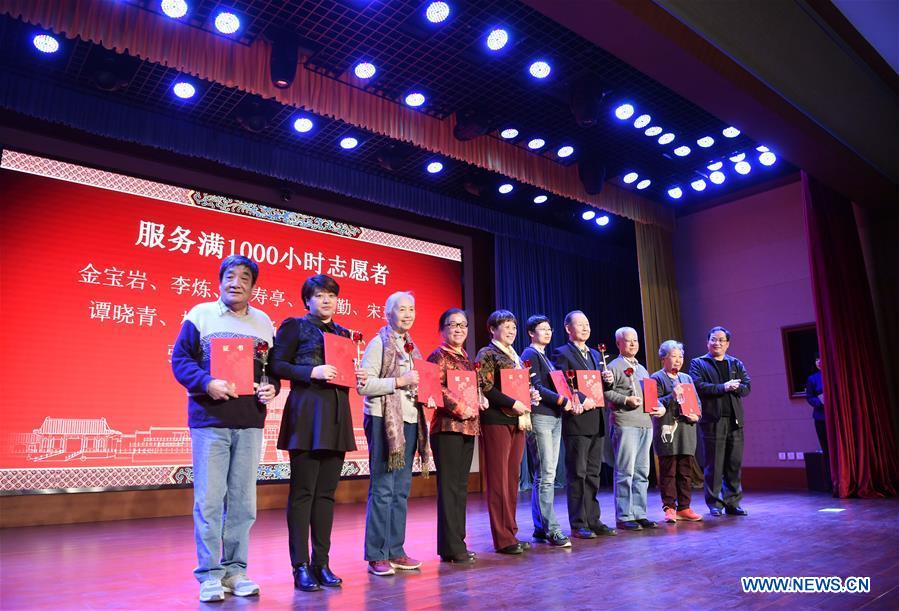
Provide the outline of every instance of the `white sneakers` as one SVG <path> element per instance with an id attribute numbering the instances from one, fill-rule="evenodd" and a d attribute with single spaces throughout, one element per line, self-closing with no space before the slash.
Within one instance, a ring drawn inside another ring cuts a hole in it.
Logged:
<path id="1" fill-rule="evenodd" d="M 237 574 L 228 576 L 221 580 L 215 579 L 209 579 L 201 583 L 200 587 L 199 600 L 202 602 L 210 602 L 223 601 L 225 597 L 225 593 L 231 593 L 237 596 L 244 597 L 258 595 L 260 591 L 259 585 L 249 579 L 245 574 Z"/>
<path id="2" fill-rule="evenodd" d="M 224 590 L 221 579 L 209 579 L 201 583 L 200 587 L 199 600 L 202 602 L 212 602 L 224 600 Z"/>

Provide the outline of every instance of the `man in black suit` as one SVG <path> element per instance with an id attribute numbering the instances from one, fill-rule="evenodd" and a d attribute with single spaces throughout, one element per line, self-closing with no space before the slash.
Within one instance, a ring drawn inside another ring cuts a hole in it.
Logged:
<path id="1" fill-rule="evenodd" d="M 600 475 L 605 429 L 603 411 L 596 406 L 593 400 L 578 392 L 580 407 L 563 413 L 562 437 L 565 448 L 568 510 L 572 536 L 585 539 L 594 538 L 598 535 L 613 536 L 618 532 L 600 522 L 600 508 L 597 496 L 600 484 Z M 598 352 L 587 347 L 586 343 L 591 333 L 589 321 L 582 311 L 576 310 L 566 314 L 564 322 L 569 341 L 554 352 L 554 366 L 562 371 L 573 370 L 598 370 L 602 368 L 602 361 Z M 611 372 L 603 371 L 603 382 L 611 383 Z"/>
<path id="2" fill-rule="evenodd" d="M 731 333 L 726 329 L 717 325 L 708 332 L 708 353 L 691 361 L 689 373 L 693 379 L 702 403 L 702 416 L 700 422 L 700 438 L 704 454 L 705 498 L 712 516 L 719 516 L 724 514 L 744 516 L 749 513 L 739 505 L 742 497 L 741 472 L 744 439 L 743 434 L 744 419 L 742 399 L 751 392 L 751 380 L 743 364 L 740 360 L 726 354 L 730 344 Z"/>

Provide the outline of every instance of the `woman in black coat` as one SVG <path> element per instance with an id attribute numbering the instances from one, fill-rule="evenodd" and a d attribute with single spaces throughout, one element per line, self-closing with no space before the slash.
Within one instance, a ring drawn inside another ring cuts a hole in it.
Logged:
<path id="1" fill-rule="evenodd" d="M 303 318 L 286 318 L 278 329 L 270 359 L 271 370 L 276 377 L 290 381 L 291 389 L 283 414 L 277 447 L 290 452 L 291 474 L 287 513 L 290 557 L 293 567 L 295 588 L 307 591 L 317 591 L 323 586 L 338 587 L 343 581 L 331 572 L 328 565 L 335 496 L 346 452 L 356 450 L 350 407 L 348 389 L 331 383 L 337 373 L 336 367 L 324 364 L 324 334 L 329 332 L 349 338 L 349 330 L 335 323 L 331 318 L 336 309 L 339 284 L 327 275 L 315 275 L 306 280 L 301 288 L 302 299 L 309 313 Z M 310 566 L 308 545 L 311 528 L 312 561 Z M 357 378 L 365 373 L 356 371 Z"/>

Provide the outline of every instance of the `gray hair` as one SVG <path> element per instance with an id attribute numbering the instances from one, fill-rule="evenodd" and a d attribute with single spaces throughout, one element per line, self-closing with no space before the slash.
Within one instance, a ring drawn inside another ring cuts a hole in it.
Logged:
<path id="1" fill-rule="evenodd" d="M 627 332 L 632 332 L 639 338 L 639 336 L 634 328 L 630 327 L 622 327 L 617 329 L 615 333 L 615 338 L 616 342 L 621 340 Z"/>
<path id="2" fill-rule="evenodd" d="M 683 344 L 675 340 L 666 340 L 660 345 L 658 354 L 660 359 L 666 358 L 672 350 L 677 349 L 683 353 L 684 349 Z"/>
<path id="3" fill-rule="evenodd" d="M 407 291 L 401 291 L 391 294 L 386 300 L 384 308 L 384 317 L 389 320 L 389 316 L 394 310 L 398 301 L 403 298 L 409 299 L 414 305 L 415 299 L 412 293 Z"/>

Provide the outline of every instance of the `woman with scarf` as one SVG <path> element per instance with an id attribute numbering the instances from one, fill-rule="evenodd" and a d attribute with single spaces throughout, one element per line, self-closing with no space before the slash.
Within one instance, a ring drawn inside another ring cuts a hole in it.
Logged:
<path id="1" fill-rule="evenodd" d="M 444 342 L 427 358 L 431 362 L 437 364 L 440 370 L 444 406 L 435 408 L 431 421 L 431 440 L 437 472 L 437 505 L 438 509 L 437 548 L 440 558 L 447 562 L 470 564 L 475 561 L 476 554 L 468 550 L 465 543 L 467 486 L 473 455 L 475 439 L 480 430 L 478 417 L 480 410 L 486 408 L 486 400 L 477 393 L 475 403 L 466 403 L 463 397 L 448 389 L 447 379 L 456 371 L 474 371 L 474 367 L 463 347 L 468 335 L 468 322 L 465 313 L 461 309 L 451 308 L 439 317 L 439 330 Z"/>
<path id="2" fill-rule="evenodd" d="M 290 380 L 291 388 L 283 413 L 277 447 L 290 453 L 291 473 L 287 512 L 289 548 L 294 575 L 295 588 L 305 591 L 319 591 L 321 586 L 338 587 L 343 581 L 331 572 L 328 565 L 335 496 L 346 452 L 356 450 L 349 399 L 348 389 L 331 383 L 337 373 L 335 366 L 324 364 L 324 333 L 331 333 L 347 337 L 350 331 L 331 320 L 336 309 L 339 284 L 328 275 L 315 275 L 305 280 L 300 294 L 309 313 L 304 317 L 285 319 L 277 331 L 270 357 L 271 372 L 280 379 Z M 357 380 L 364 383 L 364 373 L 357 370 Z M 310 533 L 312 544 L 311 566 L 309 554 Z"/>
<path id="3" fill-rule="evenodd" d="M 517 334 L 517 323 L 514 314 L 506 310 L 497 310 L 488 317 L 487 324 L 493 340 L 478 352 L 475 365 L 478 370 L 479 383 L 488 402 L 488 408 L 480 414 L 481 434 L 481 455 L 486 485 L 488 510 L 494 546 L 497 553 L 510 554 L 520 554 L 530 548 L 530 543 L 517 540 L 516 506 L 520 469 L 525 441 L 525 431 L 530 429 L 530 406 L 503 393 L 497 381 L 502 369 L 522 368 L 522 362 L 512 346 Z M 532 394 L 532 400 L 540 400 L 539 395 Z"/>
<path id="4" fill-rule="evenodd" d="M 421 457 L 422 473 L 427 478 L 430 450 L 426 422 L 421 405 L 415 401 L 419 374 L 413 367 L 412 358 L 420 359 L 421 355 L 409 332 L 415 320 L 415 299 L 409 292 L 398 292 L 388 296 L 384 310 L 387 323 L 367 345 L 361 367 L 367 374 L 367 382 L 358 389 L 364 397 L 364 428 L 369 448 L 370 477 L 365 534 L 365 560 L 369 562 L 368 571 L 377 576 L 393 575 L 396 570 L 416 570 L 422 563 L 407 556 L 404 548 L 408 498 L 412 480 L 412 463 L 417 448 Z"/>

